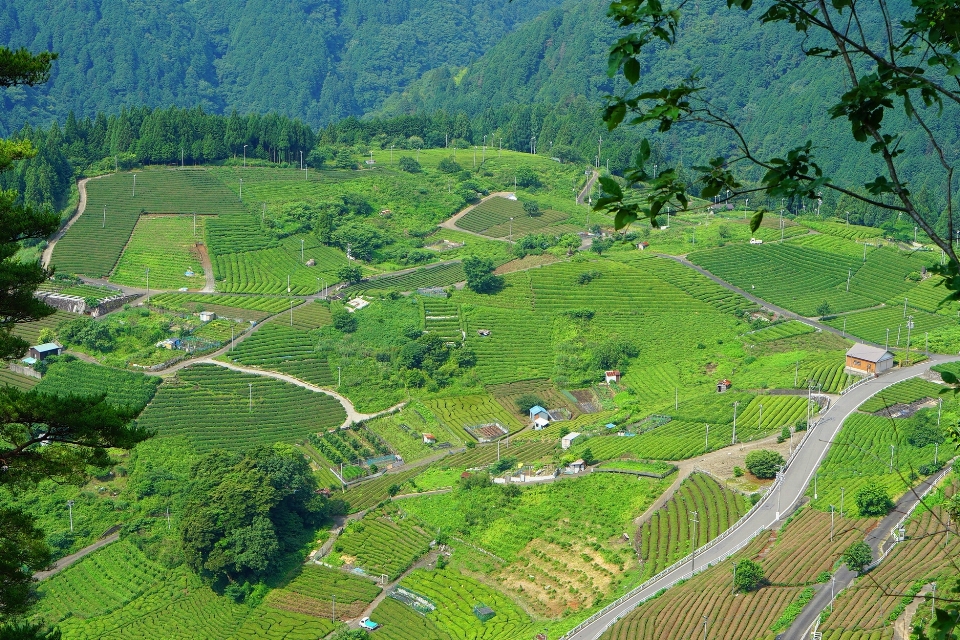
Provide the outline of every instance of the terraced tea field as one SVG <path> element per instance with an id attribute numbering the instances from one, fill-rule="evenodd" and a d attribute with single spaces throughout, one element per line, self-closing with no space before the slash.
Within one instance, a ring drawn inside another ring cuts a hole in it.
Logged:
<path id="1" fill-rule="evenodd" d="M 160 384 L 160 378 L 88 363 L 80 360 L 52 364 L 37 387 L 37 391 L 57 395 L 77 394 L 86 395 L 106 394 L 107 402 L 117 406 L 126 406 L 138 411 L 144 408 L 154 397 Z"/>
<path id="2" fill-rule="evenodd" d="M 8 369 L 0 369 L 0 385 L 13 387 L 25 391 L 31 389 L 39 383 L 39 379 L 28 376 L 18 374 Z"/>
<path id="3" fill-rule="evenodd" d="M 542 315 L 524 311 L 487 308 L 483 309 L 476 308 L 466 313 L 467 345 L 478 355 L 475 370 L 485 384 L 498 384 L 527 379 L 541 379 L 549 377 L 553 370 L 552 323 L 544 322 Z M 487 336 L 477 335 L 480 328 L 492 332 Z"/>
<path id="4" fill-rule="evenodd" d="M 400 472 L 382 475 L 378 478 L 353 485 L 339 496 L 350 504 L 349 513 L 356 513 L 369 508 L 388 498 L 390 487 L 394 485 L 400 486 L 423 470 L 415 468 L 398 471 Z"/>
<path id="5" fill-rule="evenodd" d="M 201 452 L 216 448 L 240 450 L 261 444 L 268 445 L 278 441 L 298 442 L 310 434 L 341 424 L 347 418 L 343 407 L 332 397 L 269 378 L 232 371 L 218 366 L 200 364 L 181 370 L 175 380 L 165 383 L 137 422 L 140 426 L 156 430 L 159 436 L 185 435 Z"/>
<path id="6" fill-rule="evenodd" d="M 463 338 L 460 315 L 459 306 L 441 298 L 425 297 L 423 301 L 424 313 L 424 330 L 429 333 L 435 333 L 445 341 L 461 342 Z"/>
<path id="7" fill-rule="evenodd" d="M 882 345 L 889 344 L 889 348 L 898 348 L 905 349 L 907 345 L 908 331 L 907 326 L 908 318 L 904 318 L 902 301 L 897 304 L 884 308 L 849 314 L 831 319 L 826 324 L 846 331 L 847 335 L 856 337 Z M 945 315 L 929 313 L 909 308 L 906 315 L 913 316 L 914 327 L 910 333 L 910 346 L 913 351 L 923 351 L 925 344 L 925 334 L 935 332 L 940 329 L 957 326 L 957 319 Z M 889 343 L 886 341 L 889 330 Z"/>
<path id="8" fill-rule="evenodd" d="M 752 294 L 805 316 L 814 316 L 822 303 L 827 302 L 833 312 L 837 312 L 874 306 L 878 297 L 883 298 L 883 289 L 858 290 L 852 286 L 849 294 L 844 290 L 849 271 L 855 273 L 863 264 L 862 260 L 790 244 L 766 244 L 762 245 L 730 245 L 717 249 L 691 253 L 688 258 L 717 276 Z"/>
<path id="9" fill-rule="evenodd" d="M 395 291 L 402 292 L 415 291 L 419 288 L 440 287 L 446 287 L 466 279 L 462 266 L 459 262 L 419 268 L 413 271 L 397 275 L 389 275 L 368 280 L 352 285 L 343 289 L 343 293 L 351 297 L 361 295 L 368 291 Z"/>
<path id="10" fill-rule="evenodd" d="M 63 321 L 77 318 L 78 315 L 59 310 L 51 315 L 36 321 L 16 324 L 13 328 L 13 334 L 26 340 L 32 344 L 38 344 L 40 331 L 45 328 L 53 330 Z"/>
<path id="11" fill-rule="evenodd" d="M 845 362 L 837 362 L 837 358 L 830 359 L 807 361 L 801 363 L 799 374 L 800 387 L 806 387 L 809 382 L 826 393 L 838 393 L 851 384 L 862 378 L 845 373 Z"/>
<path id="12" fill-rule="evenodd" d="M 427 638 L 434 640 L 454 640 L 451 636 L 441 629 L 431 620 L 396 600 L 388 597 L 379 604 L 371 615 L 372 619 L 383 626 L 377 630 L 378 637 L 384 640 L 420 640 Z"/>
<path id="13" fill-rule="evenodd" d="M 368 514 L 361 520 L 350 523 L 334 545 L 334 552 L 339 554 L 352 565 L 363 568 L 369 575 L 387 574 L 390 580 L 394 580 L 412 565 L 414 561 L 428 551 L 432 537 L 421 529 L 410 519 L 397 510 L 389 510 L 385 512 L 379 511 Z"/>
<path id="14" fill-rule="evenodd" d="M 52 623 L 56 623 L 69 617 L 90 618 L 107 613 L 130 602 L 164 579 L 165 569 L 150 559 L 129 542 L 122 539 L 99 550 L 81 563 L 72 566 L 42 583 L 38 589 L 40 599 L 36 614 Z"/>
<path id="15" fill-rule="evenodd" d="M 152 289 L 178 289 L 183 287 L 198 290 L 204 287 L 205 281 L 200 252 L 206 250 L 201 244 L 203 236 L 204 216 L 197 216 L 197 234 L 193 233 L 193 216 L 155 215 L 141 215 L 110 279 L 114 283 L 142 288 L 146 287 L 146 270 L 149 269 L 149 282 Z M 186 273 L 194 273 L 189 277 Z"/>
<path id="16" fill-rule="evenodd" d="M 521 202 L 498 196 L 482 202 L 455 223 L 458 228 L 497 238 L 506 238 L 512 231 L 514 239 L 530 233 L 548 232 L 555 235 L 563 233 L 575 233 L 582 228 L 567 223 L 569 216 L 565 213 L 549 209 L 543 210 L 538 216 L 529 216 L 524 210 Z"/>
<path id="17" fill-rule="evenodd" d="M 896 404 L 908 404 L 925 398 L 938 399 L 944 391 L 949 391 L 951 388 L 919 378 L 912 378 L 888 387 L 865 402 L 859 407 L 859 411 L 867 413 L 874 413 Z M 945 395 L 946 399 L 950 399 L 952 395 Z"/>
<path id="18" fill-rule="evenodd" d="M 212 306 L 259 311 L 272 315 L 289 308 L 289 300 L 285 297 L 264 297 L 232 295 L 185 293 L 166 293 L 152 296 L 150 305 L 175 311 L 194 313 L 199 305 L 205 310 Z"/>
<path id="19" fill-rule="evenodd" d="M 94 277 L 104 277 L 110 274 L 132 234 L 141 213 L 181 213 L 216 214 L 240 213 L 244 210 L 228 189 L 205 170 L 171 170 L 163 167 L 136 171 L 136 190 L 134 195 L 134 173 L 118 173 L 90 180 L 87 184 L 87 208 L 55 247 L 51 261 L 61 273 L 79 273 Z"/>
<path id="20" fill-rule="evenodd" d="M 281 588 L 271 592 L 266 601 L 271 607 L 321 618 L 333 618 L 333 597 L 336 597 L 337 620 L 344 620 L 357 617 L 378 595 L 382 589 L 370 580 L 341 571 L 309 563 L 304 565 L 293 579 Z"/>
<path id="21" fill-rule="evenodd" d="M 709 304 L 719 311 L 732 313 L 755 308 L 755 305 L 745 298 L 719 285 L 695 271 L 672 260 L 647 256 L 640 252 L 622 254 L 615 254 L 612 259 L 624 262 L 642 271 L 647 272 L 681 289 L 695 298 Z"/>
<path id="22" fill-rule="evenodd" d="M 317 353 L 317 344 L 307 331 L 296 326 L 297 315 L 295 309 L 295 326 L 290 326 L 279 318 L 260 327 L 255 333 L 226 353 L 223 357 L 246 366 L 256 367 L 283 372 L 309 383 L 320 386 L 332 386 L 336 380 L 326 358 Z M 318 321 L 322 312 L 318 312 L 312 315 L 305 311 L 300 314 L 301 322 Z"/>
<path id="23" fill-rule="evenodd" d="M 229 293 L 242 293 L 311 295 L 320 292 L 324 282 L 331 286 L 339 281 L 336 275 L 337 270 L 348 264 L 345 255 L 337 249 L 320 244 L 314 236 L 285 238 L 277 247 L 234 253 L 219 253 L 212 257 L 214 273 L 217 280 L 217 289 Z M 317 264 L 311 268 L 304 264 L 312 258 Z M 301 260 L 301 239 L 303 239 L 303 259 Z"/>
<path id="24" fill-rule="evenodd" d="M 524 424 L 511 412 L 507 412 L 490 394 L 462 396 L 422 401 L 424 405 L 440 420 L 447 425 L 456 429 L 459 436 L 466 440 L 475 439 L 466 431 L 466 427 L 475 426 L 486 423 L 498 423 L 510 432 L 518 431 Z"/>
<path id="25" fill-rule="evenodd" d="M 854 499 L 858 490 L 869 482 L 877 482 L 885 487 L 889 496 L 895 500 L 909 489 L 901 477 L 906 477 L 920 465 L 933 462 L 935 455 L 935 444 L 930 444 L 919 449 L 908 443 L 902 420 L 878 417 L 862 413 L 854 413 L 846 419 L 835 441 L 817 472 L 818 480 L 818 499 L 811 501 L 812 507 L 826 512 L 832 503 L 839 511 L 842 488 L 845 494 L 844 513 L 850 516 L 858 516 Z M 806 492 L 812 499 L 813 491 L 812 487 Z M 941 453 L 941 461 L 946 454 Z"/>
<path id="26" fill-rule="evenodd" d="M 787 587 L 771 586 L 747 593 L 732 594 L 732 563 L 743 558 L 755 558 L 769 541 L 762 535 L 731 559 L 700 574 L 668 590 L 659 597 L 647 602 L 625 615 L 601 636 L 601 640 L 631 640 L 638 638 L 661 640 L 674 640 L 678 638 L 700 638 L 704 632 L 703 616 L 709 616 L 709 637 L 724 640 L 735 640 L 741 638 L 766 638 L 772 636 L 770 628 L 784 610 L 802 592 L 802 587 Z"/>
<path id="27" fill-rule="evenodd" d="M 813 327 L 798 321 L 791 320 L 784 323 L 778 324 L 748 333 L 744 337 L 748 342 L 759 343 L 767 342 L 809 334 L 817 331 Z"/>
<path id="28" fill-rule="evenodd" d="M 454 635 L 459 640 L 512 640 L 523 637 L 531 637 L 544 626 L 538 625 L 508 597 L 463 574 L 451 570 L 427 571 L 417 569 L 401 581 L 401 585 L 425 596 L 436 604 L 436 609 L 425 616 L 442 630 Z M 482 622 L 473 614 L 473 607 L 479 604 L 486 605 L 495 611 L 496 615 L 486 622 Z"/>
<path id="29" fill-rule="evenodd" d="M 716 480 L 704 474 L 696 473 L 684 480 L 676 494 L 643 525 L 637 534 L 639 553 L 643 563 L 643 574 L 647 577 L 654 575 L 691 552 L 695 537 L 697 547 L 707 543 L 734 524 L 750 507 L 749 501 L 742 495 L 723 488 Z M 698 511 L 698 524 L 694 524 L 690 511 Z"/>

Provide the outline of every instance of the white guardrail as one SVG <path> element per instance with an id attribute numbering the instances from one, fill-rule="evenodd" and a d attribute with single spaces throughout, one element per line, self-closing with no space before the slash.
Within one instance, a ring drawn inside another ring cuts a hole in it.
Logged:
<path id="1" fill-rule="evenodd" d="M 781 484 L 783 475 L 781 474 L 765 493 L 762 498 L 735 523 L 720 535 L 644 582 L 580 623 L 561 637 L 560 640 L 569 640 L 578 633 L 646 589 L 654 585 L 660 580 L 692 560 L 694 555 L 699 556 L 735 532 L 757 511 L 770 499 Z M 725 560 L 741 549 L 767 528 L 761 527 L 744 541 L 707 565 L 695 571 L 686 573 L 663 585 L 660 589 L 665 589 L 708 568 L 714 564 Z M 804 439 L 785 462 L 783 469 L 787 469 L 807 440 L 805 436 Z M 637 601 L 633 608 L 640 606 L 655 594 Z M 810 434 L 819 423 L 818 421 L 805 433 Z M 619 617 L 603 629 L 604 631 L 621 618 Z"/>

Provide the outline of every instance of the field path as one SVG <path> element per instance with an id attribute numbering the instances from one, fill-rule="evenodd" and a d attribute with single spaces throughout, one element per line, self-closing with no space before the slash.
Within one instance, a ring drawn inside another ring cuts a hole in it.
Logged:
<path id="1" fill-rule="evenodd" d="M 721 286 L 740 295 L 757 304 L 781 315 L 804 323 L 815 328 L 835 334 L 846 339 L 857 340 L 862 343 L 877 347 L 882 347 L 882 345 L 845 335 L 841 330 L 817 321 L 809 317 L 805 317 L 783 308 L 772 304 L 741 289 L 725 281 L 699 266 L 692 263 L 683 256 L 674 256 L 663 254 L 654 254 L 658 257 L 675 261 L 702 274 Z"/>
<path id="2" fill-rule="evenodd" d="M 399 583 L 403 578 L 416 569 L 427 567 L 436 560 L 440 552 L 436 550 L 432 550 L 423 556 L 414 563 L 395 580 L 384 586 L 382 590 L 370 604 L 365 608 L 363 612 L 352 621 L 349 626 L 354 629 L 359 628 L 359 620 L 365 617 L 369 617 L 375 609 Z"/>
<path id="3" fill-rule="evenodd" d="M 205 286 L 201 289 L 201 293 L 215 293 L 215 282 L 212 265 L 206 245 L 199 242 L 196 247 L 200 257 L 205 277 Z"/>
<path id="4" fill-rule="evenodd" d="M 48 240 L 48 244 L 42 253 L 41 258 L 41 262 L 44 267 L 49 267 L 50 262 L 54 248 L 58 240 L 63 236 L 86 209 L 87 201 L 86 183 L 92 178 L 85 178 L 77 182 L 79 197 L 79 201 L 76 211 L 60 229 Z"/>
<path id="5" fill-rule="evenodd" d="M 55 562 L 51 568 L 44 571 L 38 572 L 33 576 L 35 580 L 43 580 L 52 576 L 78 561 L 87 555 L 107 545 L 119 540 L 120 533 L 118 532 L 105 537 L 82 549 Z"/>
<path id="6" fill-rule="evenodd" d="M 496 192 L 484 197 L 476 204 L 467 206 L 463 209 L 438 225 L 439 227 L 466 233 L 489 240 L 502 240 L 506 242 L 511 242 L 502 238 L 495 238 L 478 233 L 466 230 L 456 226 L 457 221 L 478 206 L 491 199 L 497 197 L 507 197 L 515 194 L 512 192 Z"/>
<path id="7" fill-rule="evenodd" d="M 932 584 L 926 584 L 918 593 L 916 598 L 906 607 L 904 611 L 896 620 L 893 625 L 893 640 L 910 640 L 911 634 L 911 620 L 919 608 L 924 602 L 924 596 L 930 593 Z"/>
<path id="8" fill-rule="evenodd" d="M 589 195 L 592 188 L 599 177 L 599 173 L 597 170 L 593 170 L 590 178 L 586 182 L 583 188 L 578 194 L 576 202 L 579 204 L 584 204 Z"/>
<path id="9" fill-rule="evenodd" d="M 665 589 L 692 575 L 693 571 L 721 562 L 750 542 L 757 533 L 782 526 L 782 519 L 803 496 L 815 471 L 825 457 L 845 420 L 866 400 L 896 383 L 924 374 L 934 365 L 959 360 L 958 356 L 932 355 L 927 361 L 913 366 L 891 370 L 852 389 L 835 401 L 803 440 L 787 463 L 782 479 L 771 487 L 757 505 L 733 527 L 699 549 L 695 557 L 696 566 L 687 559 L 645 582 L 624 596 L 592 616 L 563 636 L 563 640 L 596 640 L 611 626 L 661 589 Z M 806 615 L 809 605 L 800 616 Z M 878 536 L 882 531 L 882 526 L 878 528 Z"/>
<path id="10" fill-rule="evenodd" d="M 189 364 L 211 364 L 240 372 L 277 379 L 317 393 L 321 393 L 337 399 L 346 411 L 347 417 L 342 427 L 347 426 L 352 423 L 371 419 L 401 409 L 407 402 L 403 402 L 382 411 L 370 414 L 359 413 L 349 399 L 333 391 L 310 384 L 292 376 L 277 372 L 241 366 L 231 362 L 225 362 L 208 358 L 190 360 Z"/>

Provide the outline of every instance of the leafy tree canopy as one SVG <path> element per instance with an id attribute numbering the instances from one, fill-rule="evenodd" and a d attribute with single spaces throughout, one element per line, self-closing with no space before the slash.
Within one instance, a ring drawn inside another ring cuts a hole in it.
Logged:
<path id="1" fill-rule="evenodd" d="M 886 515 L 893 509 L 894 505 L 893 501 L 888 494 L 886 489 L 882 484 L 875 482 L 870 482 L 859 489 L 855 497 L 855 501 L 861 516 L 870 517 L 881 517 Z"/>
<path id="2" fill-rule="evenodd" d="M 866 542 L 862 541 L 858 541 L 846 549 L 842 556 L 842 560 L 850 570 L 860 573 L 873 559 L 872 550 Z"/>
<path id="3" fill-rule="evenodd" d="M 736 591 L 747 592 L 754 591 L 764 586 L 766 580 L 762 566 L 758 563 L 749 559 L 742 559 L 736 565 L 735 572 L 734 587 Z"/>
<path id="4" fill-rule="evenodd" d="M 749 471 L 758 478 L 763 479 L 769 479 L 774 478 L 784 463 L 783 456 L 774 451 L 768 450 L 755 450 L 747 454 L 745 461 L 746 466 Z"/>

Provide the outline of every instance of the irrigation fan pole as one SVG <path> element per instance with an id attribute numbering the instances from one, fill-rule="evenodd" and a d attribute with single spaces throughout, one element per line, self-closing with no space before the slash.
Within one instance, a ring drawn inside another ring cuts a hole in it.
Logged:
<path id="1" fill-rule="evenodd" d="M 709 424 L 705 424 L 706 431 L 705 440 L 705 453 L 709 451 Z"/>
<path id="2" fill-rule="evenodd" d="M 252 413 L 252 383 L 248 383 L 249 391 L 249 407 L 248 411 Z"/>
<path id="3" fill-rule="evenodd" d="M 74 504 L 74 500 L 69 500 L 68 499 L 67 504 L 69 511 L 70 530 L 72 533 L 74 529 L 73 525 L 72 512 L 72 507 Z"/>

